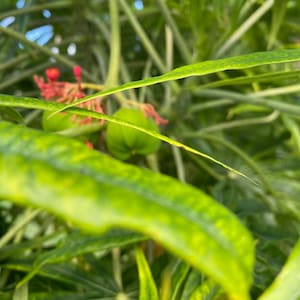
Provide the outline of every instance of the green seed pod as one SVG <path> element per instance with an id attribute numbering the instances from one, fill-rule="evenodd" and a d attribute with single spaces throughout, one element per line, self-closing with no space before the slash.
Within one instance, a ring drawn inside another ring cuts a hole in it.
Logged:
<path id="1" fill-rule="evenodd" d="M 125 160 L 136 154 L 143 155 L 147 155 L 153 153 L 157 151 L 160 145 L 160 141 L 157 139 L 135 129 L 131 128 L 121 125 L 109 122 L 107 126 L 106 135 L 106 144 L 108 149 L 112 155 L 121 160 Z M 122 108 L 113 115 L 114 117 L 127 122 L 152 131 L 159 132 L 159 128 L 153 119 L 145 117 L 142 111 L 134 109 Z"/>
<path id="2" fill-rule="evenodd" d="M 42 125 L 44 130 L 53 132 L 57 131 L 61 131 L 72 127 L 77 127 L 81 125 L 76 121 L 72 121 L 73 114 L 72 116 L 72 114 L 61 112 L 63 113 L 58 113 L 49 118 L 48 117 L 54 112 L 46 111 L 43 113 L 42 120 Z"/>
<path id="3" fill-rule="evenodd" d="M 50 118 L 48 119 L 49 115 L 53 112 L 44 111 L 42 118 L 42 126 L 45 131 L 55 132 L 77 127 L 82 126 L 82 125 L 78 122 L 86 117 L 78 116 L 77 116 L 76 120 L 72 120 L 73 116 L 72 114 L 61 112 L 63 113 L 58 113 L 54 115 Z M 99 133 L 92 133 L 94 134 L 83 135 L 79 135 L 73 138 L 75 139 L 82 142 L 93 141 L 91 142 L 96 143 L 99 137 Z"/>

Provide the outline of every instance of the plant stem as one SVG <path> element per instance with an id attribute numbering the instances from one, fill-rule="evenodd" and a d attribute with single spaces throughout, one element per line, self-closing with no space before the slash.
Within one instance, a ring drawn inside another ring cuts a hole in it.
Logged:
<path id="1" fill-rule="evenodd" d="M 106 41 L 110 48 L 112 48 L 111 44 L 111 40 L 110 33 L 103 21 L 101 20 L 92 14 L 87 12 L 86 17 L 87 19 L 94 24 L 104 37 L 105 41 Z M 125 82 L 130 81 L 131 81 L 129 73 L 125 63 L 122 57 L 121 53 L 119 53 L 120 60 L 119 67 L 121 72 L 122 78 Z M 131 99 L 136 99 L 135 91 L 132 89 L 128 91 L 128 93 Z M 94 52 L 97 59 L 101 62 L 102 58 L 99 54 L 99 50 L 96 50 L 99 48 L 94 48 Z M 102 71 L 104 77 L 105 75 L 103 70 L 103 72 Z M 104 66 L 104 63 L 100 64 Z"/>
<path id="2" fill-rule="evenodd" d="M 0 15 L 0 19 L 3 19 L 10 16 L 15 16 L 19 15 L 26 14 L 33 12 L 41 11 L 47 9 L 62 9 L 66 7 L 70 6 L 73 4 L 72 1 L 68 0 L 59 0 L 61 1 L 52 2 L 54 3 L 50 2 L 44 4 L 34 5 L 21 8 L 8 11 L 1 14 Z"/>
<path id="3" fill-rule="evenodd" d="M 181 153 L 180 149 L 172 145 L 171 147 L 173 155 L 176 168 L 177 174 L 177 176 L 180 181 L 184 183 L 186 182 L 186 178 L 184 164 Z M 174 140 L 175 140 L 175 137 L 173 136 L 170 137 Z"/>
<path id="4" fill-rule="evenodd" d="M 91 89 L 95 90 L 100 91 L 104 89 L 104 85 L 89 83 L 83 83 L 81 84 L 83 89 Z"/>
<path id="5" fill-rule="evenodd" d="M 166 0 L 157 0 L 158 3 L 162 13 L 166 21 L 166 22 L 170 27 L 174 36 L 176 44 L 186 64 L 190 64 L 192 61 L 192 56 L 189 50 L 186 45 L 187 45 L 186 41 L 185 41 L 180 32 L 176 23 L 173 18 L 167 5 L 165 1 Z"/>
<path id="6" fill-rule="evenodd" d="M 262 117 L 245 119 L 241 120 L 237 120 L 229 122 L 219 123 L 215 125 L 208 127 L 202 129 L 196 132 L 192 132 L 192 133 L 185 135 L 188 137 L 198 137 L 202 135 L 204 133 L 210 133 L 216 131 L 224 130 L 239 127 L 247 126 L 252 125 L 256 125 L 270 123 L 276 120 L 279 116 L 280 115 L 278 111 L 273 111 L 272 113 L 266 116 Z"/>
<path id="7" fill-rule="evenodd" d="M 159 70 L 163 73 L 167 71 L 165 66 L 161 58 L 157 52 L 149 38 L 136 17 L 131 10 L 131 9 L 127 3 L 126 0 L 120 0 L 121 5 L 124 11 L 128 17 L 131 24 L 134 29 L 139 36 L 144 46 L 155 63 Z"/>
<path id="8" fill-rule="evenodd" d="M 113 266 L 113 270 L 114 278 L 116 282 L 118 287 L 120 290 L 121 291 L 123 290 L 122 277 L 121 267 L 120 256 L 120 248 L 114 248 L 113 250 L 112 248 Z"/>
<path id="9" fill-rule="evenodd" d="M 198 112 L 202 110 L 218 107 L 230 105 L 236 103 L 232 100 L 226 99 L 219 99 L 215 100 L 212 100 L 197 104 L 194 105 L 189 108 L 189 113 L 193 113 Z"/>
<path id="10" fill-rule="evenodd" d="M 196 95 L 204 97 L 211 97 L 215 98 L 218 97 L 233 100 L 236 102 L 255 104 L 260 106 L 272 108 L 274 110 L 279 110 L 277 111 L 295 115 L 300 115 L 300 109 L 299 105 L 296 105 L 268 99 L 260 97 L 257 97 L 253 95 L 246 95 L 234 92 L 222 90 L 213 90 L 215 89 L 207 90 L 197 89 L 193 91 Z"/>
<path id="11" fill-rule="evenodd" d="M 117 85 L 119 80 L 120 57 L 120 35 L 119 20 L 119 16 L 118 1 L 109 1 L 110 17 L 111 26 L 110 55 L 109 65 L 107 77 L 105 83 L 105 87 L 108 88 L 112 87 Z"/>
<path id="12" fill-rule="evenodd" d="M 300 84 L 296 84 L 294 85 L 287 86 L 283 87 L 280 87 L 264 90 L 257 92 L 249 94 L 251 95 L 260 97 L 273 96 L 282 95 L 286 94 L 297 93 L 300 91 Z"/>

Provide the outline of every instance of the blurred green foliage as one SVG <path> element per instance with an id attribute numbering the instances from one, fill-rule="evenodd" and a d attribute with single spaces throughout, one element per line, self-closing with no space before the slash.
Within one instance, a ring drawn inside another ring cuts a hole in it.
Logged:
<path id="1" fill-rule="evenodd" d="M 220 167 L 193 155 L 163 144 L 157 154 L 155 164 L 151 159 L 137 158 L 129 162 L 143 168 L 151 168 L 190 184 L 210 194 L 239 217 L 255 238 L 257 251 L 252 296 L 255 300 L 271 283 L 281 270 L 299 235 L 300 228 L 299 181 L 300 151 L 299 76 L 299 63 L 286 63 L 241 70 L 221 72 L 200 77 L 191 77 L 174 82 L 123 92 L 125 99 L 151 103 L 170 123 L 161 129 L 164 134 L 202 151 L 246 174 L 259 184 L 254 185 Z M 116 82 L 123 83 L 161 74 L 176 67 L 203 61 L 261 51 L 299 48 L 300 21 L 300 3 L 296 0 L 232 0 L 228 1 L 214 0 L 118 0 L 121 51 L 115 61 L 119 61 Z M 34 74 L 42 75 L 47 66 L 60 67 L 62 80 L 73 81 L 71 68 L 78 63 L 84 70 L 84 82 L 105 84 L 111 65 L 111 53 L 113 48 L 109 0 L 70 0 L 50 1 L 36 0 L 18 1 L 2 0 L 0 4 L 0 93 L 9 95 L 39 97 L 39 92 L 32 78 Z M 102 251 L 84 254 L 64 263 L 44 266 L 39 274 L 30 281 L 29 299 L 108 299 L 138 299 L 138 277 L 133 245 L 119 247 L 119 252 Z M 45 213 L 31 216 L 1 248 L 0 298 L 10 299 L 17 284 L 31 268 L 33 261 L 40 255 L 57 248 L 73 229 L 63 222 Z M 178 263 L 172 255 L 150 242 L 146 247 L 154 279 L 158 287 L 167 295 L 171 285 L 166 274 Z M 199 288 L 203 282 L 214 291 L 219 288 L 213 283 L 206 282 L 207 278 L 188 267 L 177 284 L 176 294 L 172 299 L 189 299 Z M 41 113 L 34 110 L 0 108 L 0 118 L 35 128 L 41 128 Z M 4 200 L 0 205 L 0 231 L 2 236 L 11 231 L 17 221 L 29 212 Z M 294 114 L 268 105 L 270 101 L 294 106 Z M 113 112 L 117 106 L 114 96 L 106 98 L 108 113 Z M 221 292 L 200 299 L 225 299 Z"/>

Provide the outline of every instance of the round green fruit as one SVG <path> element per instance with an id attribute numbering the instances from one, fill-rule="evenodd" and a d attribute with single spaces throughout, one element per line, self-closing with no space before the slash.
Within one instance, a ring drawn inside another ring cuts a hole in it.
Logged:
<path id="1" fill-rule="evenodd" d="M 63 113 L 58 113 L 49 118 L 48 117 L 53 113 L 51 112 L 46 111 L 43 113 L 42 120 L 42 126 L 45 131 L 53 132 L 57 132 L 72 128 L 76 128 L 82 126 L 79 122 L 86 117 L 78 116 L 77 116 L 76 120 L 72 120 L 73 116 L 72 114 L 61 112 Z M 99 135 L 97 132 L 97 134 L 93 133 L 94 134 L 82 135 L 77 135 L 73 138 L 75 139 L 82 142 L 91 141 L 96 143 L 98 139 Z"/>
<path id="2" fill-rule="evenodd" d="M 45 111 L 43 114 L 42 119 L 42 125 L 44 130 L 53 132 L 57 131 L 61 131 L 69 128 L 81 126 L 78 122 L 78 116 L 76 121 L 72 121 L 73 114 L 61 112 L 56 114 L 49 118 L 49 116 L 54 112 L 49 111 Z"/>
<path id="3" fill-rule="evenodd" d="M 110 122 L 109 122 L 107 126 L 106 137 L 106 144 L 108 149 L 113 156 L 121 160 L 125 160 L 136 154 L 143 155 L 147 155 L 153 153 L 157 151 L 160 145 L 160 141 L 157 139 L 133 128 L 129 128 L 129 127 Z M 118 119 L 131 123 L 139 127 L 152 131 L 159 132 L 159 128 L 153 119 L 145 117 L 142 111 L 134 109 L 122 108 L 112 116 Z"/>

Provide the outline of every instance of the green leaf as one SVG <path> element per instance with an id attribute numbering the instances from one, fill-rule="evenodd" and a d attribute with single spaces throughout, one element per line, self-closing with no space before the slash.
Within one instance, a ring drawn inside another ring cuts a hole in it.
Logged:
<path id="1" fill-rule="evenodd" d="M 21 123 L 24 123 L 24 120 L 22 116 L 19 112 L 14 109 L 10 107 L 4 107 L 0 106 L 0 120 L 1 118 L 1 117 L 6 120 L 9 121 Z"/>
<path id="2" fill-rule="evenodd" d="M 54 291 L 56 292 L 51 291 L 51 293 L 47 292 L 48 293 L 37 293 L 31 292 L 30 296 L 30 300 L 78 300 L 95 299 L 99 299 L 99 293 L 95 292 L 89 292 L 80 294 L 76 292 Z"/>
<path id="3" fill-rule="evenodd" d="M 285 299 L 294 300 L 298 300 L 300 297 L 299 281 L 300 261 L 300 239 L 295 246 L 286 263 L 281 271 L 278 276 L 268 289 L 263 293 L 259 300 L 287 300 Z"/>
<path id="4" fill-rule="evenodd" d="M 43 244 L 48 243 L 50 242 L 52 245 L 54 241 L 58 243 L 63 238 L 64 234 L 62 230 L 58 230 L 53 234 L 49 235 L 38 238 L 36 238 L 33 240 L 28 240 L 15 244 L 17 243 L 11 243 L 2 247 L 1 246 L 0 257 L 0 261 L 7 260 L 8 258 L 17 257 L 22 253 L 23 253 L 29 250 L 34 252 L 34 249 L 43 247 Z"/>
<path id="5" fill-rule="evenodd" d="M 293 141 L 293 145 L 295 149 L 299 154 L 300 150 L 300 131 L 298 122 L 289 116 L 285 114 L 284 113 L 281 117 L 283 123 L 291 135 L 291 140 Z"/>
<path id="6" fill-rule="evenodd" d="M 105 96 L 130 89 L 148 86 L 169 81 L 181 79 L 193 76 L 201 76 L 227 70 L 238 70 L 271 64 L 272 64 L 300 61 L 300 50 L 296 49 L 292 50 L 283 50 L 259 52 L 238 56 L 214 60 L 210 60 L 177 68 L 159 76 L 146 78 L 146 79 L 126 83 L 122 85 L 112 88 L 110 88 L 94 94 L 78 100 L 66 106 L 66 108 L 76 106 L 76 105 L 101 96 Z"/>
<path id="7" fill-rule="evenodd" d="M 251 283 L 254 257 L 254 243 L 249 233 L 232 213 L 200 190 L 163 175 L 122 163 L 87 147 L 79 142 L 53 134 L 49 134 L 4 122 L 0 122 L 0 198 L 24 205 L 40 207 L 89 232 L 98 233 L 114 227 L 124 227 L 142 233 L 154 239 L 164 247 L 196 268 L 210 276 L 226 290 L 232 299 L 246 300 Z"/>
<path id="8" fill-rule="evenodd" d="M 185 282 L 184 286 L 182 290 L 181 300 L 190 300 L 191 296 L 192 295 L 194 291 L 196 291 L 203 282 L 204 279 L 198 271 L 192 270 L 189 274 Z"/>
<path id="9" fill-rule="evenodd" d="M 139 279 L 139 285 L 140 283 L 139 290 L 139 300 L 158 300 L 158 292 L 156 286 L 156 285 L 152 276 L 150 268 L 144 254 L 140 248 L 136 248 L 136 258 L 138 267 Z"/>
<path id="10" fill-rule="evenodd" d="M 21 283 L 23 283 L 27 281 L 33 277 L 43 265 L 48 264 L 61 262 L 69 260 L 74 257 L 87 253 L 98 251 L 102 251 L 110 249 L 116 247 L 120 247 L 140 241 L 145 240 L 145 237 L 139 234 L 118 230 L 114 230 L 105 234 L 100 237 L 96 236 L 84 235 L 80 233 L 74 233 L 67 237 L 64 242 L 62 246 L 50 251 L 42 253 L 34 262 L 33 266 L 34 266 L 33 270 L 23 279 Z"/>
<path id="11" fill-rule="evenodd" d="M 271 49 L 275 43 L 278 34 L 280 29 L 281 29 L 284 21 L 285 21 L 285 17 L 288 5 L 287 4 L 288 0 L 275 0 L 272 9 L 272 16 L 271 29 L 269 34 L 268 41 L 267 49 Z"/>
<path id="12" fill-rule="evenodd" d="M 81 233 L 74 233 L 67 237 L 64 241 L 63 245 L 53 250 L 44 253 L 38 256 L 38 257 L 34 264 L 37 265 L 41 265 L 66 261 L 76 256 L 97 251 L 102 251 L 110 249 L 116 247 L 120 247 L 141 241 L 145 240 L 146 238 L 139 234 L 127 231 L 121 230 L 113 230 L 105 234 L 100 237 L 96 236 L 85 235 Z"/>
<path id="13" fill-rule="evenodd" d="M 225 79 L 207 83 L 205 84 L 199 85 L 196 87 L 203 89 L 209 89 L 217 87 L 228 86 L 232 86 L 246 84 L 250 84 L 254 82 L 270 82 L 281 81 L 285 80 L 289 78 L 296 78 L 299 76 L 300 70 L 292 70 L 290 71 L 285 71 L 269 72 L 262 74 L 255 75 L 251 75 L 239 77 Z"/>
<path id="14" fill-rule="evenodd" d="M 118 288 L 110 274 L 106 271 L 101 270 L 97 269 L 97 274 L 93 274 L 89 272 L 84 271 L 80 266 L 73 264 L 56 264 L 54 265 L 48 265 L 44 266 L 38 271 L 38 275 L 47 279 L 52 279 L 59 282 L 64 283 L 70 286 L 74 289 L 81 288 L 79 289 L 93 292 L 97 292 L 98 297 L 104 296 L 108 297 L 112 297 L 118 293 Z M 0 265 L 5 268 L 11 270 L 16 270 L 24 272 L 30 272 L 32 265 L 32 260 L 28 259 L 18 259 L 14 261 L 8 261 Z"/>
<path id="15" fill-rule="evenodd" d="M 182 288 L 182 286 L 185 281 L 187 277 L 187 275 L 190 269 L 190 267 L 185 263 L 180 260 L 177 260 L 172 267 L 171 272 L 172 283 L 171 284 L 171 300 L 175 300 L 178 299 L 178 295 L 179 295 Z"/>
<path id="16" fill-rule="evenodd" d="M 223 297 L 222 291 L 221 291 L 219 286 L 214 283 L 214 282 L 210 280 L 206 280 L 208 281 L 203 282 L 192 294 L 190 297 L 190 300 L 218 300 L 227 299 L 224 297 L 223 299 L 222 295 Z"/>
<path id="17" fill-rule="evenodd" d="M 27 283 L 21 286 L 16 288 L 13 295 L 13 300 L 28 300 L 28 287 Z"/>
<path id="18" fill-rule="evenodd" d="M 5 293 L 0 291 L 0 296 L 2 300 L 11 300 L 12 298 L 11 293 Z"/>
<path id="19" fill-rule="evenodd" d="M 68 112 L 97 119 L 102 119 L 114 123 L 129 127 L 145 133 L 160 140 L 168 143 L 177 147 L 181 147 L 187 151 L 203 157 L 223 167 L 228 170 L 245 178 L 254 183 L 255 183 L 251 178 L 212 157 L 204 153 L 190 147 L 184 144 L 167 137 L 157 132 L 146 129 L 125 121 L 103 114 L 88 110 L 75 107 L 67 109 Z M 6 95 L 0 94 L 0 105 L 11 107 L 21 107 L 54 111 L 58 109 L 63 111 L 65 105 L 59 103 L 40 100 L 39 99 L 23 97 L 17 97 Z"/>

